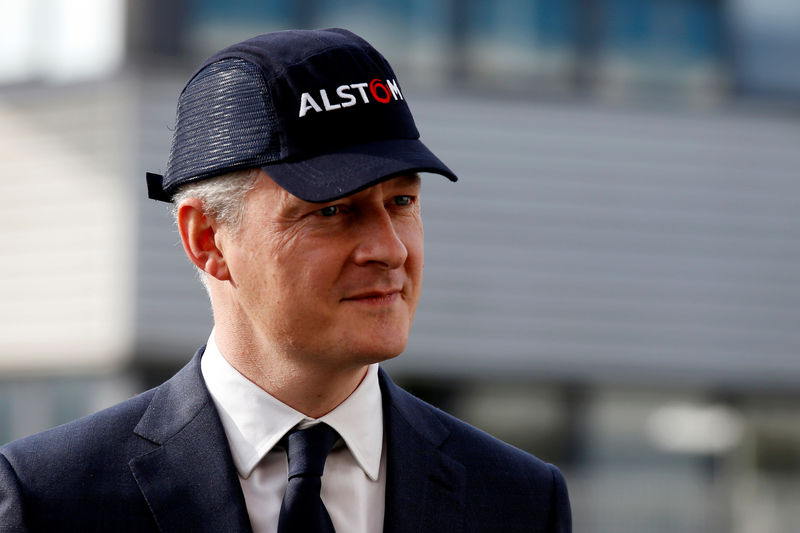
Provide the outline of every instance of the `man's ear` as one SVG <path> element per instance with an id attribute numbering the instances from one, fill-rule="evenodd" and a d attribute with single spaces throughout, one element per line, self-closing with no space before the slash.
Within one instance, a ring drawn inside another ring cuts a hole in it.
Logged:
<path id="1" fill-rule="evenodd" d="M 198 268 L 204 271 L 209 275 L 221 281 L 229 280 L 230 276 L 222 249 L 219 246 L 217 236 L 220 226 L 204 214 L 201 200 L 194 198 L 190 198 L 182 203 L 178 210 L 177 222 L 184 250 L 191 262 Z"/>

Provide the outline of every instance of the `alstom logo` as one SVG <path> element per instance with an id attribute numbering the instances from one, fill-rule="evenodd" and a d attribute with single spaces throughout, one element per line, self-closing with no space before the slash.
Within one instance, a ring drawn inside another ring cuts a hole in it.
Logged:
<path id="1" fill-rule="evenodd" d="M 354 106 L 360 103 L 368 104 L 372 100 L 381 103 L 389 103 L 390 101 L 403 100 L 403 96 L 395 79 L 385 81 L 375 78 L 368 83 L 364 82 L 340 86 L 335 89 L 335 96 L 330 97 L 325 89 L 320 89 L 317 99 L 308 92 L 302 93 L 300 101 L 299 118 L 306 116 L 309 111 L 317 112 L 325 112 Z"/>

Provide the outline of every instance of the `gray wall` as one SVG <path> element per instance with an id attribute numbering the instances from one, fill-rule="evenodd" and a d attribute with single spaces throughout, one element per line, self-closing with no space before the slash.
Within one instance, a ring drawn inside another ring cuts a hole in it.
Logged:
<path id="1" fill-rule="evenodd" d="M 682 110 L 606 107 L 581 103 L 507 102 L 405 91 L 426 143 L 462 177 L 456 185 L 433 175 L 424 180 L 423 208 L 426 233 L 425 288 L 407 353 L 390 364 L 399 373 L 458 376 L 543 377 L 569 381 L 650 380 L 666 382 L 742 386 L 790 385 L 800 377 L 800 338 L 796 326 L 800 318 L 800 179 L 800 123 L 796 118 L 733 110 Z M 142 358 L 184 360 L 205 338 L 210 324 L 208 306 L 162 207 L 140 198 L 141 221 L 137 335 Z M 141 161 L 151 170 L 164 169 L 178 81 L 154 79 L 143 86 Z"/>

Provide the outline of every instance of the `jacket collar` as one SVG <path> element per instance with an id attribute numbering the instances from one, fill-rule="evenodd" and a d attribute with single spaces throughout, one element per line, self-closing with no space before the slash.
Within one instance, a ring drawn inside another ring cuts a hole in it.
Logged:
<path id="1" fill-rule="evenodd" d="M 200 348 L 187 366 L 156 390 L 149 406 L 134 430 L 137 435 L 156 444 L 157 448 L 130 461 L 129 466 L 162 532 L 203 531 L 252 532 L 241 488 L 223 427 L 201 375 L 200 361 L 204 348 Z M 441 450 L 451 432 L 435 414 L 435 409 L 396 386 L 381 368 L 379 378 L 383 399 L 384 425 L 387 441 L 387 476 L 384 533 L 408 533 L 424 531 L 454 532 L 463 530 L 465 467 Z"/>
<path id="2" fill-rule="evenodd" d="M 155 391 L 152 401 L 134 430 L 136 434 L 158 445 L 155 449 L 130 461 L 129 466 L 162 532 L 203 531 L 225 531 L 250 532 L 251 528 L 244 499 L 225 435 L 216 410 L 203 382 L 200 370 L 201 347 L 188 365 Z"/>
<path id="3" fill-rule="evenodd" d="M 383 395 L 384 413 L 384 423 L 387 439 L 387 476 L 384 533 L 407 533 L 425 531 L 454 532 L 463 530 L 465 470 L 464 466 L 443 452 L 442 448 L 451 432 L 436 415 L 435 409 L 416 398 L 394 384 L 382 369 L 378 375 Z"/>

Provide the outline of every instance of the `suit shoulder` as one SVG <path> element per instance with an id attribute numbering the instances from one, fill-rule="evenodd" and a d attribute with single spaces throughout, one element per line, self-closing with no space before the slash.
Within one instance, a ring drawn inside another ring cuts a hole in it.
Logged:
<path id="1" fill-rule="evenodd" d="M 419 399 L 387 381 L 386 389 L 391 399 L 393 423 L 396 431 L 418 434 L 441 454 L 442 466 L 448 478 L 462 479 L 464 494 L 475 495 L 467 513 L 471 531 L 521 531 L 524 525 L 537 524 L 536 528 L 524 528 L 525 531 L 571 532 L 571 516 L 568 493 L 565 480 L 558 468 L 545 462 L 531 454 L 508 444 L 473 426 Z"/>
<path id="2" fill-rule="evenodd" d="M 519 474 L 518 469 L 528 470 L 535 476 L 541 475 L 548 479 L 552 478 L 552 466 L 533 455 L 509 444 L 474 426 L 422 400 L 404 390 L 400 389 L 406 397 L 405 401 L 413 403 L 416 409 L 430 413 L 449 433 L 441 448 L 451 454 L 457 455 L 460 460 L 468 463 L 473 461 L 487 466 L 493 462 L 495 467 L 505 465 Z"/>
<path id="3" fill-rule="evenodd" d="M 22 531 L 120 531 L 124 526 L 137 531 L 156 530 L 128 463 L 132 457 L 150 452 L 157 445 L 135 435 L 134 429 L 150 403 L 152 390 L 126 401 L 80 419 L 10 443 L 0 448 L 0 530 L 25 524 Z"/>
<path id="4" fill-rule="evenodd" d="M 4 455 L 15 468 L 21 468 L 45 460 L 50 464 L 55 464 L 59 461 L 69 461 L 81 456 L 91 455 L 97 449 L 117 443 L 126 436 L 133 435 L 133 430 L 149 404 L 155 389 L 153 389 L 100 411 L 70 422 L 12 442 L 0 447 L 0 454 Z"/>
<path id="5" fill-rule="evenodd" d="M 435 410 L 439 420 L 451 431 L 449 439 L 445 443 L 445 447 L 449 449 L 455 447 L 459 449 L 463 459 L 470 459 L 483 462 L 492 461 L 509 465 L 516 469 L 520 468 L 533 470 L 549 478 L 551 474 L 548 465 L 543 461 L 530 453 L 513 446 L 474 426 L 458 418 L 435 407 L 430 407 Z"/>

